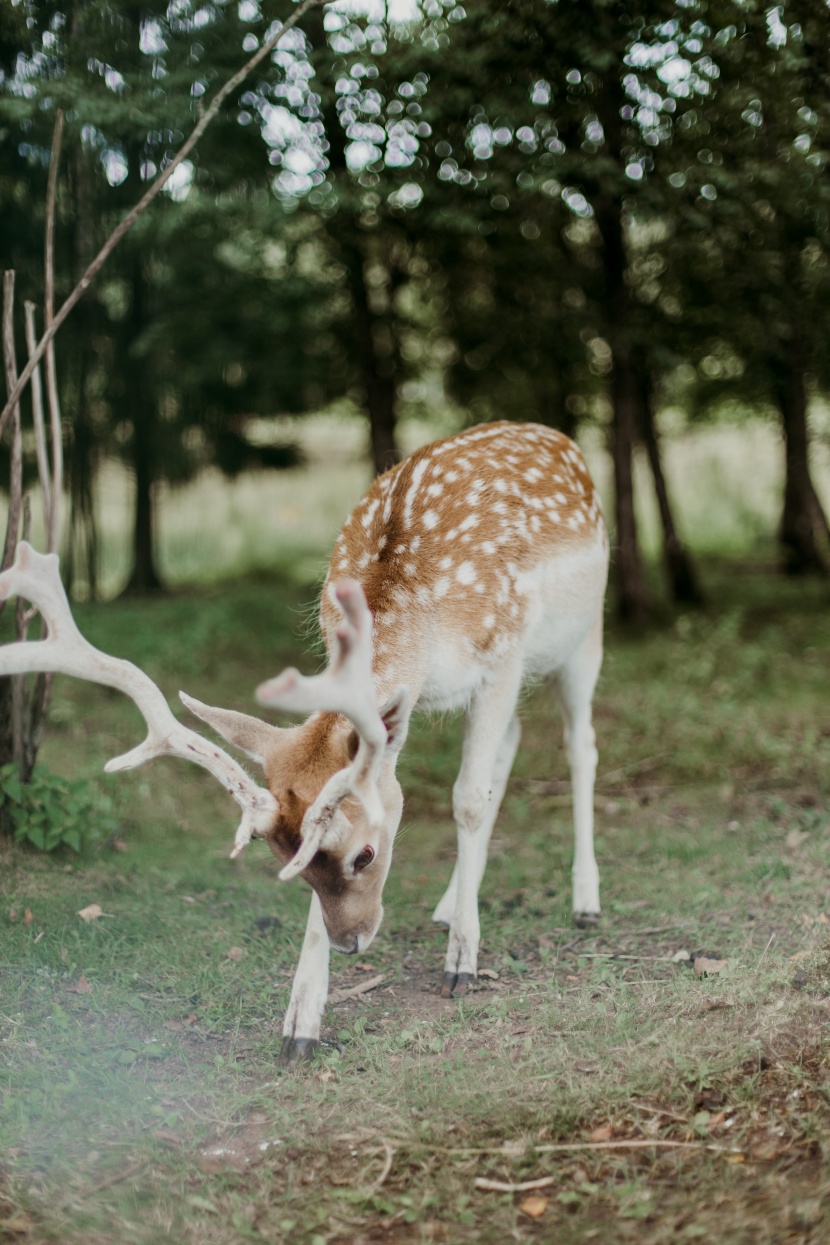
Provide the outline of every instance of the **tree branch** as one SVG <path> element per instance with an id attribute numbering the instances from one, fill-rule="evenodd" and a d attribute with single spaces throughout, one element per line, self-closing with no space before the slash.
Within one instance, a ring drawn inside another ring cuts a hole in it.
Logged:
<path id="1" fill-rule="evenodd" d="M 88 288 L 116 246 L 165 185 L 174 171 L 194 148 L 228 96 L 235 90 L 255 67 L 274 49 L 281 39 L 312 8 L 330 3 L 332 0 L 304 0 L 294 12 L 239 70 L 221 87 L 176 155 L 155 180 L 142 197 L 110 235 L 51 321 L 9 396 L 0 416 L 0 437 L 13 410 L 52 338 Z"/>
<path id="2" fill-rule="evenodd" d="M 49 338 L 45 354 L 45 381 L 50 423 L 52 459 L 51 487 L 48 502 L 47 552 L 57 552 L 60 530 L 63 477 L 63 451 L 60 409 L 53 338 Z M 57 109 L 48 178 L 44 248 L 44 329 L 48 331 L 53 320 L 54 284 L 54 235 L 58 171 L 64 123 L 63 109 Z M 33 353 L 30 347 L 30 361 Z"/>

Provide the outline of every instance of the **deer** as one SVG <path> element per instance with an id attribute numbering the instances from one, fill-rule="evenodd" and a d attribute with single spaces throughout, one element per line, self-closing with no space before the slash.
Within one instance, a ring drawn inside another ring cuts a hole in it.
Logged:
<path id="1" fill-rule="evenodd" d="M 457 839 L 457 862 L 432 920 L 449 928 L 441 995 L 460 998 L 476 982 L 480 936 L 478 900 L 490 839 L 521 738 L 517 704 L 524 684 L 550 675 L 558 694 L 572 785 L 574 833 L 572 904 L 575 922 L 584 927 L 600 918 L 599 876 L 593 844 L 593 799 L 597 754 L 591 707 L 603 654 L 603 612 L 610 547 L 600 504 L 580 451 L 570 438 L 547 426 L 502 421 L 473 427 L 425 446 L 377 478 L 343 524 L 322 587 L 319 616 L 328 659 L 324 671 L 307 677 L 292 668 L 260 684 L 254 694 L 263 707 L 308 716 L 298 725 L 281 726 L 235 710 L 212 707 L 180 692 L 184 707 L 263 769 L 267 786 L 259 786 L 231 754 L 175 717 L 160 689 L 136 665 L 97 650 L 79 633 L 61 582 L 57 554 L 42 555 L 21 541 L 14 564 L 0 575 L 0 601 L 17 594 L 41 611 L 46 638 L 0 647 L 0 676 L 48 670 L 115 687 L 133 700 L 148 723 L 145 741 L 105 765 L 107 773 L 128 769 L 161 755 L 184 757 L 213 773 L 242 810 L 231 856 L 235 859 L 253 838 L 264 839 L 280 863 L 279 879 L 304 878 L 313 893 L 283 1028 L 281 1059 L 288 1063 L 311 1057 L 318 1047 L 328 991 L 330 948 L 352 955 L 369 947 L 381 924 L 383 891 L 402 814 L 404 797 L 395 771 L 412 710 L 462 710 L 466 716 L 460 769 L 451 796 Z"/>

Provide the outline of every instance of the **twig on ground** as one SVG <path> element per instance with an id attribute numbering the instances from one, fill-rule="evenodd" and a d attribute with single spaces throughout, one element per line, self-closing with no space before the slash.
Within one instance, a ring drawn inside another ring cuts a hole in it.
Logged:
<path id="1" fill-rule="evenodd" d="M 777 936 L 777 932 L 773 930 L 768 941 L 764 950 L 759 958 L 758 963 L 760 964 L 764 958 L 770 947 Z"/>
<path id="2" fill-rule="evenodd" d="M 383 1144 L 385 1151 L 385 1158 L 383 1167 L 379 1176 L 366 1192 L 367 1197 L 373 1196 L 378 1192 L 385 1182 L 391 1171 L 396 1151 L 388 1142 L 384 1141 Z"/>
<path id="3" fill-rule="evenodd" d="M 384 982 L 385 976 L 381 974 L 360 983 L 353 987 L 345 989 L 332 991 L 328 999 L 328 1003 L 337 1003 L 353 997 L 357 997 L 371 991 Z"/>
<path id="4" fill-rule="evenodd" d="M 557 1182 L 554 1176 L 549 1176 L 533 1180 L 515 1183 L 507 1182 L 480 1177 L 476 1178 L 474 1184 L 475 1188 L 483 1190 L 509 1193 L 524 1192 L 549 1187 Z"/>

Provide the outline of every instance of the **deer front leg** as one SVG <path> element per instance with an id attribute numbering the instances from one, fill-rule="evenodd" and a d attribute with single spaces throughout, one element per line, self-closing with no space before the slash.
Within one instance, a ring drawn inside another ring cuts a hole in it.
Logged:
<path id="1" fill-rule="evenodd" d="M 478 861 L 478 882 L 479 888 L 485 874 L 489 843 L 506 788 L 520 740 L 521 730 L 518 718 L 514 715 L 511 720 L 502 742 L 495 762 L 492 781 L 492 794 L 483 833 L 479 839 L 480 855 Z M 447 889 L 436 907 L 432 918 L 434 922 L 449 926 L 456 908 L 458 889 L 458 869 L 455 865 Z"/>
<path id="2" fill-rule="evenodd" d="M 329 941 L 318 896 L 313 892 L 303 944 L 283 1028 L 283 1037 L 280 1054 L 281 1062 L 290 1063 L 311 1058 L 319 1045 L 321 1022 L 328 992 L 329 960 Z"/>
<path id="3" fill-rule="evenodd" d="M 511 728 L 520 682 L 520 667 L 517 663 L 503 670 L 497 682 L 490 685 L 474 698 L 468 716 L 460 771 L 453 790 L 453 807 L 457 828 L 458 847 L 455 907 L 450 925 L 448 946 L 441 992 L 444 997 L 463 994 L 476 977 L 479 940 L 478 892 L 486 860 L 487 845 L 507 778 L 503 771 L 512 745 L 514 753 L 518 738 Z"/>

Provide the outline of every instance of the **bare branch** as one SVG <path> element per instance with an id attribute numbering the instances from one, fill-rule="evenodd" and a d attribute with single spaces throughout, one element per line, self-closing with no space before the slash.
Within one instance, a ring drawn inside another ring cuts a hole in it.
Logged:
<path id="1" fill-rule="evenodd" d="M 56 552 L 59 542 L 63 480 L 63 444 L 54 348 L 54 342 L 51 337 L 46 345 L 45 370 L 47 398 L 49 410 L 52 448 L 52 485 L 49 503 L 49 517 L 47 533 L 47 552 Z M 44 248 L 44 327 L 47 332 L 53 320 L 54 286 L 54 234 L 58 171 L 64 123 L 63 109 L 57 109 L 48 178 Z M 30 360 L 34 352 L 30 351 Z"/>
<path id="2" fill-rule="evenodd" d="M 27 364 L 0 415 L 0 437 L 13 409 L 50 341 L 74 307 L 89 287 L 116 246 L 165 185 L 174 171 L 194 148 L 228 96 L 239 86 L 253 69 L 276 47 L 280 40 L 311 9 L 332 0 L 304 0 L 294 12 L 239 70 L 221 87 L 200 117 L 193 130 L 176 155 L 158 176 L 142 197 L 111 234 L 87 268 L 44 332 L 35 352 Z"/>
<path id="3" fill-rule="evenodd" d="M 48 534 L 50 527 L 51 477 L 46 444 L 40 369 L 36 368 L 32 376 L 31 386 L 33 419 L 35 436 L 37 465 L 43 500 L 45 528 Z M 35 322 L 35 304 L 29 300 L 24 303 L 27 350 L 30 358 L 37 344 Z"/>
<path id="4" fill-rule="evenodd" d="M 13 421 L 11 439 L 11 474 L 9 490 L 9 509 L 2 564 L 2 570 L 11 564 L 19 531 L 22 481 L 22 447 L 19 400 L 13 403 Z M 3 353 L 7 392 L 11 393 L 16 389 L 17 369 L 14 335 L 14 298 L 15 274 L 13 270 L 4 272 L 2 323 Z"/>

